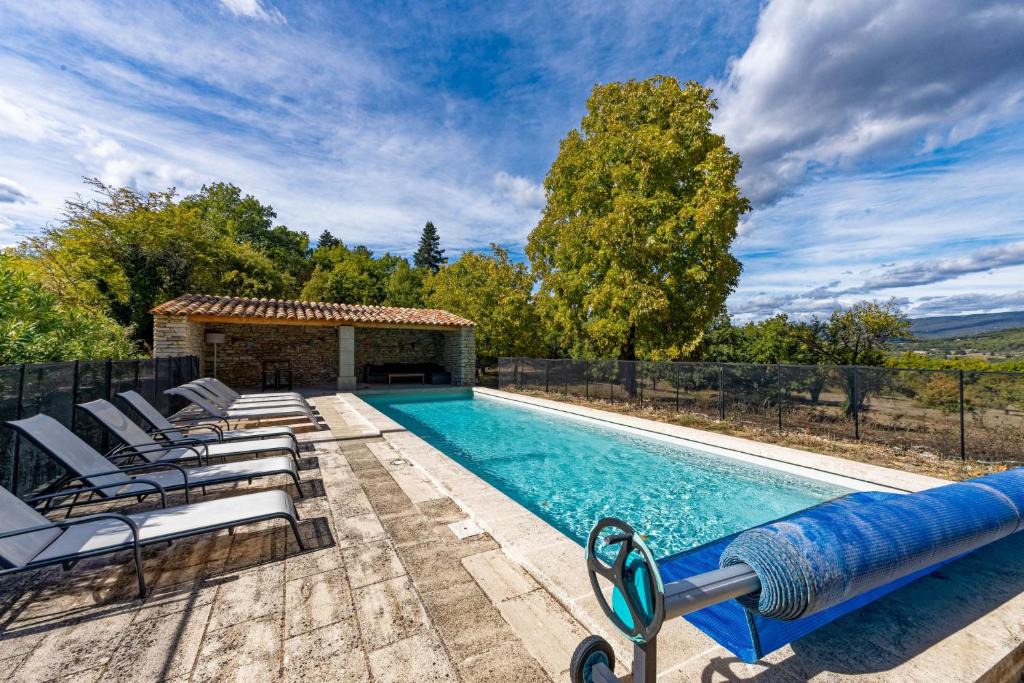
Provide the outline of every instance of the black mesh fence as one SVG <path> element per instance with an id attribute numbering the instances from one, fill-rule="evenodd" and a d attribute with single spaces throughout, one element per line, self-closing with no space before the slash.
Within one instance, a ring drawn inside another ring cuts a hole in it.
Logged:
<path id="1" fill-rule="evenodd" d="M 109 399 L 119 392 L 134 388 L 167 415 L 183 407 L 179 400 L 169 401 L 163 390 L 198 378 L 198 358 L 184 357 L 118 361 L 79 361 L 56 363 L 0 366 L 0 422 L 28 417 L 40 413 L 45 413 L 71 428 L 84 440 L 105 453 L 111 446 L 103 429 L 74 405 L 101 398 Z M 62 469 L 50 459 L 8 429 L 0 429 L 0 485 L 20 495 L 41 489 L 63 475 Z"/>
<path id="2" fill-rule="evenodd" d="M 980 372 L 965 372 L 963 376 L 964 436 L 968 451 L 973 455 L 990 459 L 1008 458 L 1007 453 L 1024 453 L 1024 373 Z"/>
<path id="3" fill-rule="evenodd" d="M 691 413 L 762 427 L 803 432 L 833 438 L 850 438 L 929 451 L 943 456 L 1014 461 L 1024 459 L 1024 373 L 906 369 L 878 367 L 777 365 L 511 358 L 500 358 L 498 388 L 507 390 L 535 391 Z"/>

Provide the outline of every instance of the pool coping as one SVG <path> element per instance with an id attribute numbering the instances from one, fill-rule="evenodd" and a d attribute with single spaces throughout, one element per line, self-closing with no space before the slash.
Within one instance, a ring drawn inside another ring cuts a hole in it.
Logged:
<path id="1" fill-rule="evenodd" d="M 580 545 L 466 468 L 380 412 L 354 394 L 338 394 L 339 399 L 381 432 L 381 436 L 391 447 L 420 470 L 440 491 L 449 497 L 498 542 L 507 555 L 522 566 L 588 630 L 605 638 L 614 646 L 618 661 L 628 663 L 632 658 L 632 643 L 611 627 L 592 592 Z M 879 488 L 917 491 L 948 483 L 944 480 L 818 454 L 558 402 L 475 387 L 474 393 L 575 415 L 709 447 L 715 447 L 762 460 L 766 467 L 785 465 L 821 473 L 838 470 L 844 476 L 862 483 L 864 489 Z M 687 678 L 709 660 L 733 660 L 733 655 L 681 618 L 665 624 L 659 638 L 659 679 Z M 916 673 L 927 681 L 927 671 L 919 669 L 917 661 L 898 668 L 902 675 Z M 982 665 L 978 675 L 1007 662 L 1005 657 Z M 762 665 L 737 665 L 754 676 Z"/>

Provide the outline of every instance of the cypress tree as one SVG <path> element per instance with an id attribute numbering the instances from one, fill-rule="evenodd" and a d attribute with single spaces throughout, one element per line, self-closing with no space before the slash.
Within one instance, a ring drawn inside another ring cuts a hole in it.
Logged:
<path id="1" fill-rule="evenodd" d="M 417 250 L 414 256 L 414 263 L 416 267 L 430 270 L 436 273 L 447 260 L 444 256 L 444 250 L 440 248 L 440 240 L 438 232 L 432 222 L 428 221 L 425 225 L 422 232 Z"/>
<path id="2" fill-rule="evenodd" d="M 341 243 L 334 235 L 325 229 L 318 238 L 318 248 L 329 248 L 337 246 Z"/>

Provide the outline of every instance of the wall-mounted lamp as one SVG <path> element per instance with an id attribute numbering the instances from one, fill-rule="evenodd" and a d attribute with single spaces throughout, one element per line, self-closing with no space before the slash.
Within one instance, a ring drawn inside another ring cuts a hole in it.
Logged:
<path id="1" fill-rule="evenodd" d="M 226 339 L 225 333 L 219 332 L 207 332 L 205 335 L 205 342 L 214 346 L 214 352 L 213 375 L 215 379 L 217 376 L 217 349 L 218 345 L 224 343 Z"/>

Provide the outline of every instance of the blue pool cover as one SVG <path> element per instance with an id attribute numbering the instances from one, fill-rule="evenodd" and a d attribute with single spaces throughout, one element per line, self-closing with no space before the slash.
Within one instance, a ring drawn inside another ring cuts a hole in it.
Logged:
<path id="1" fill-rule="evenodd" d="M 762 591 L 741 601 L 729 601 L 693 613 L 684 617 L 746 662 L 751 662 L 895 590 L 984 545 L 1024 529 L 1024 467 L 910 495 L 873 492 L 854 493 L 694 549 L 658 561 L 665 584 L 742 561 L 753 567 L 762 583 Z"/>

